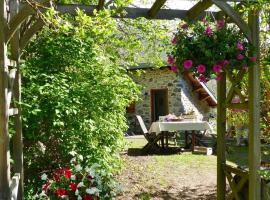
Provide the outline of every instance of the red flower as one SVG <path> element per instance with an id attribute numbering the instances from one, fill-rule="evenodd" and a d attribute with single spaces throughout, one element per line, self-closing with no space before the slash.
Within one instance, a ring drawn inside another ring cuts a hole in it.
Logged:
<path id="1" fill-rule="evenodd" d="M 225 25 L 225 21 L 222 19 L 220 20 L 218 20 L 217 23 L 218 29 L 222 29 Z"/>
<path id="2" fill-rule="evenodd" d="M 92 196 L 89 194 L 87 194 L 83 196 L 82 199 L 83 200 L 93 200 Z"/>
<path id="3" fill-rule="evenodd" d="M 54 179 L 56 182 L 57 183 L 61 182 L 60 181 L 60 175 L 57 173 L 54 174 Z"/>
<path id="4" fill-rule="evenodd" d="M 64 168 L 63 171 L 63 173 L 68 180 L 71 176 L 71 170 L 68 168 Z"/>
<path id="5" fill-rule="evenodd" d="M 61 197 L 67 195 L 68 193 L 68 191 L 62 188 L 58 188 L 56 191 L 56 193 L 57 197 Z"/>
<path id="6" fill-rule="evenodd" d="M 77 184 L 71 182 L 69 183 L 70 189 L 74 192 L 75 192 L 77 188 Z"/>
<path id="7" fill-rule="evenodd" d="M 47 192 L 50 185 L 49 181 L 48 183 L 47 183 L 42 186 L 42 190 L 46 192 L 45 193 Z"/>

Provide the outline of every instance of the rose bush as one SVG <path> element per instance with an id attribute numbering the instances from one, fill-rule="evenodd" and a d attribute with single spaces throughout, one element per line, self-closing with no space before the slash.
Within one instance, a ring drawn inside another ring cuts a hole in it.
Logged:
<path id="1" fill-rule="evenodd" d="M 233 73 L 240 70 L 247 71 L 249 66 L 250 68 L 256 60 L 256 57 L 249 57 L 254 49 L 237 27 L 233 25 L 227 25 L 224 20 L 219 20 L 216 22 L 211 22 L 205 19 L 194 24 L 184 24 L 180 25 L 177 32 L 172 39 L 172 43 L 173 47 L 168 56 L 168 64 L 170 65 L 173 72 L 178 73 L 192 72 L 201 82 L 206 82 L 211 79 L 220 80 L 222 77 L 221 72 L 225 71 L 228 73 Z"/>

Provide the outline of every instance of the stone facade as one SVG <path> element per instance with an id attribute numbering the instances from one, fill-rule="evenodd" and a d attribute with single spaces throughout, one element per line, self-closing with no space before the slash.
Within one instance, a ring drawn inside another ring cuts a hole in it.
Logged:
<path id="1" fill-rule="evenodd" d="M 155 69 L 147 69 L 142 72 L 140 76 L 132 76 L 135 82 L 142 86 L 141 100 L 135 104 L 135 113 L 128 113 L 128 120 L 131 132 L 137 133 L 141 132 L 138 130 L 139 126 L 136 122 L 135 116 L 136 114 L 141 115 L 146 125 L 147 129 L 149 129 L 151 122 L 151 89 L 162 89 L 166 88 L 168 91 L 168 99 L 169 113 L 172 113 L 178 116 L 181 114 L 188 113 L 194 111 L 198 119 L 202 119 L 209 116 L 210 108 L 206 102 L 199 101 L 199 99 L 196 93 L 192 91 L 192 88 L 188 81 L 187 81 L 181 77 L 178 77 L 166 67 L 167 68 Z"/>

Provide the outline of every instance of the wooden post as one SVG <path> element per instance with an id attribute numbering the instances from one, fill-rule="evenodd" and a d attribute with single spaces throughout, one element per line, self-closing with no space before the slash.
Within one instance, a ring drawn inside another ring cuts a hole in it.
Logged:
<path id="1" fill-rule="evenodd" d="M 249 137 L 249 158 L 248 156 L 249 162 L 249 200 L 261 200 L 261 184 L 260 175 L 257 173 L 260 168 L 261 157 L 260 140 L 260 70 L 258 62 L 257 64 L 249 69 L 249 83 L 248 81 L 249 89 Z M 256 10 L 251 10 L 249 14 L 248 22 L 252 33 L 252 43 L 256 48 L 257 52 L 251 56 L 256 56 L 259 61 L 259 12 Z"/>
<path id="2" fill-rule="evenodd" d="M 222 79 L 218 81 L 217 82 L 217 99 L 218 103 L 217 108 L 217 199 L 220 200 L 225 200 L 226 190 L 226 179 L 224 166 L 226 163 L 225 151 L 226 145 L 225 141 L 226 123 L 226 109 L 225 105 L 226 95 L 226 73 L 222 73 Z"/>
<path id="3" fill-rule="evenodd" d="M 23 199 L 23 192 L 24 194 L 23 185 L 24 178 L 23 167 L 23 143 L 22 130 L 21 109 L 20 103 L 21 101 L 21 81 L 20 60 L 20 52 L 19 43 L 20 35 L 19 30 L 17 30 L 10 41 L 11 49 L 11 59 L 17 61 L 17 67 L 13 90 L 13 96 L 16 102 L 15 105 L 18 110 L 18 114 L 16 115 L 15 116 L 15 134 L 12 139 L 13 145 L 14 168 L 14 172 L 19 174 L 20 175 L 18 191 L 17 198 L 19 200 Z M 10 0 L 10 7 L 11 17 L 15 16 L 18 12 L 19 10 L 19 1 L 17 0 Z"/>
<path id="4" fill-rule="evenodd" d="M 7 102 L 8 82 L 8 77 L 7 54 L 7 46 L 5 42 L 5 29 L 7 25 L 7 15 L 6 0 L 0 0 L 0 199 L 5 200 L 9 199 L 10 193 L 9 185 L 10 183 L 10 163 L 9 146 L 8 123 L 8 106 Z"/>

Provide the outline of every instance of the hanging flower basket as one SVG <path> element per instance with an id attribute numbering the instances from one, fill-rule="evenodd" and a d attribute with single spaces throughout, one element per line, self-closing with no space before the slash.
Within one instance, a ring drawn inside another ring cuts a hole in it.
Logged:
<path id="1" fill-rule="evenodd" d="M 174 36 L 172 40 L 173 47 L 168 56 L 168 64 L 170 65 L 173 72 L 182 74 L 186 72 L 190 72 L 202 82 L 206 82 L 211 79 L 221 80 L 222 76 L 222 72 L 225 71 L 228 73 L 234 73 L 241 70 L 246 71 L 256 62 L 256 57 L 249 57 L 254 49 L 252 45 L 247 40 L 244 35 L 238 29 L 235 25 L 225 24 L 225 20 L 219 20 L 216 22 L 211 22 L 204 19 L 203 20 L 191 25 L 185 24 L 180 24 L 178 31 Z"/>

